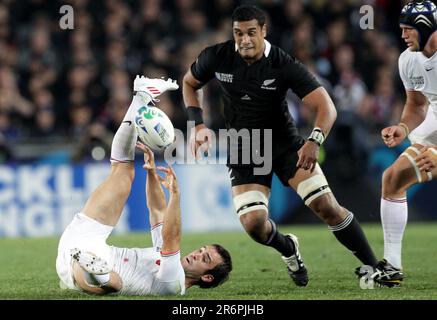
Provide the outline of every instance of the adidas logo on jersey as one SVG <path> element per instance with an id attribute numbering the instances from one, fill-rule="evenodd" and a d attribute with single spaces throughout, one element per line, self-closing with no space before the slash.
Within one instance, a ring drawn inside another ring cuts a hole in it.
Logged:
<path id="1" fill-rule="evenodd" d="M 242 97 L 241 96 L 241 100 L 248 100 L 246 101 L 252 100 L 247 94 L 245 95 Z"/>

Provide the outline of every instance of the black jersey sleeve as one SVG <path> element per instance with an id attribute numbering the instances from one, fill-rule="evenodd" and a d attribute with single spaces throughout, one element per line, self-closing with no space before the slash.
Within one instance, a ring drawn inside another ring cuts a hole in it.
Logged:
<path id="1" fill-rule="evenodd" d="M 191 72 L 194 77 L 202 83 L 206 83 L 214 77 L 217 63 L 217 55 L 215 47 L 208 47 L 203 50 L 200 54 L 195 62 L 191 66 Z"/>
<path id="2" fill-rule="evenodd" d="M 304 65 L 298 60 L 293 57 L 289 57 L 288 62 L 284 69 L 284 77 L 286 85 L 301 99 L 314 90 L 321 86 L 321 85 L 312 73 L 308 70 L 306 66 Z"/>

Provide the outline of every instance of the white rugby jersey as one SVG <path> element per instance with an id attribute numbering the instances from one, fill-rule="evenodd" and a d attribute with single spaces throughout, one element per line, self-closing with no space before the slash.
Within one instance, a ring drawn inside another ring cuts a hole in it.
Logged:
<path id="1" fill-rule="evenodd" d="M 423 55 L 422 52 L 414 52 L 407 49 L 399 56 L 399 72 L 405 88 L 408 90 L 420 91 L 428 99 L 430 104 L 429 108 L 431 108 L 434 116 L 437 120 L 437 52 L 429 58 Z"/>
<path id="2" fill-rule="evenodd" d="M 122 279 L 122 289 L 115 294 L 122 295 L 156 295 L 185 294 L 185 274 L 180 259 L 180 251 L 174 253 L 162 254 L 160 252 L 162 244 L 161 232 L 162 226 L 152 229 L 153 248 L 120 248 L 111 246 L 111 257 L 110 262 L 112 265 L 112 271 L 116 272 Z"/>

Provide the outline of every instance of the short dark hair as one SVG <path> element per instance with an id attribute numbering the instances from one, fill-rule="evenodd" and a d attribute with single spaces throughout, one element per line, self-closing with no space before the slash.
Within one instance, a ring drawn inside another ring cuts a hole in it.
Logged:
<path id="1" fill-rule="evenodd" d="M 200 288 L 213 288 L 218 286 L 228 280 L 229 274 L 232 270 L 232 262 L 231 257 L 228 251 L 219 244 L 213 244 L 210 246 L 214 247 L 223 260 L 223 262 L 219 264 L 212 269 L 206 272 L 205 274 L 210 274 L 215 278 L 210 282 L 205 282 L 201 278 L 197 284 L 198 284 Z"/>
<path id="2" fill-rule="evenodd" d="M 249 21 L 254 19 L 258 21 L 258 24 L 262 27 L 266 22 L 266 14 L 264 11 L 257 7 L 252 5 L 241 5 L 234 10 L 232 16 L 232 23 L 236 21 Z"/>

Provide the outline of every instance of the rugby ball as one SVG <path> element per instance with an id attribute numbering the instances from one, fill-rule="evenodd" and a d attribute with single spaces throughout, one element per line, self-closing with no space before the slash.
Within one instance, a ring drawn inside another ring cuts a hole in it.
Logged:
<path id="1" fill-rule="evenodd" d="M 166 114 L 160 109 L 156 107 L 144 106 L 138 110 L 135 116 L 134 122 L 137 133 L 140 140 L 154 151 L 162 151 L 171 144 L 173 143 L 175 136 L 173 124 Z"/>

